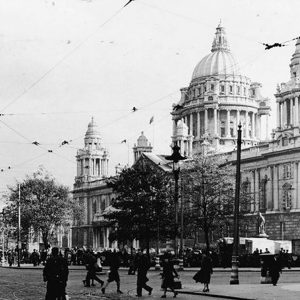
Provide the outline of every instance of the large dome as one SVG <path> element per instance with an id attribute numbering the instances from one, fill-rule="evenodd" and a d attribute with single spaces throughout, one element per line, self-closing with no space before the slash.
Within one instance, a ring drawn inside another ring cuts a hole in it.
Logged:
<path id="1" fill-rule="evenodd" d="M 203 58 L 196 66 L 193 72 L 192 79 L 193 80 L 200 77 L 218 75 L 240 75 L 239 67 L 236 60 L 230 51 L 228 46 L 224 28 L 219 25 L 216 32 L 212 47 L 211 53 Z"/>

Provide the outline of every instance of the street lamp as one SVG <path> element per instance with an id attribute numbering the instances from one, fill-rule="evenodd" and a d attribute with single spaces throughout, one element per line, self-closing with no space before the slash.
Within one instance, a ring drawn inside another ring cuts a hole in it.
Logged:
<path id="1" fill-rule="evenodd" d="M 18 186 L 18 232 L 17 241 L 18 247 L 17 266 L 20 267 L 21 245 L 21 204 L 21 200 L 20 183 Z"/>
<path id="2" fill-rule="evenodd" d="M 173 151 L 171 156 L 166 156 L 166 160 L 174 161 L 173 162 L 173 171 L 175 184 L 174 191 L 174 198 L 175 218 L 175 246 L 175 257 L 178 258 L 177 238 L 178 230 L 178 206 L 179 192 L 178 185 L 180 169 L 179 165 L 179 161 L 184 160 L 187 158 L 180 155 L 180 148 L 177 144 L 177 142 L 176 141 L 174 145 L 172 148 Z M 184 249 L 181 249 L 181 255 L 180 259 L 182 259 L 183 252 L 182 250 Z M 183 230 L 182 227 L 181 230 Z M 181 245 L 182 247 L 182 242 Z"/>
<path id="3" fill-rule="evenodd" d="M 0 214 L 0 218 L 2 238 L 2 253 L 1 262 L 3 267 L 4 263 L 4 258 L 5 260 L 4 252 L 4 248 L 5 250 L 4 246 L 5 242 L 4 235 L 4 214 L 2 211 Z"/>
<path id="4" fill-rule="evenodd" d="M 230 284 L 239 284 L 238 271 L 238 259 L 239 237 L 239 208 L 240 186 L 240 171 L 241 149 L 241 131 L 242 133 L 241 127 L 243 127 L 239 123 L 237 133 L 238 131 L 237 142 L 237 151 L 236 170 L 236 174 L 235 195 L 234 218 L 234 238 L 233 243 L 232 264 L 231 277 Z"/>

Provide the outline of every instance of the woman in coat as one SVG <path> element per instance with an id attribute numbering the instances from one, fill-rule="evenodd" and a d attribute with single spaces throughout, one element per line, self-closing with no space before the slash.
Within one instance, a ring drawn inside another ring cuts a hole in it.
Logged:
<path id="1" fill-rule="evenodd" d="M 162 286 L 161 286 L 164 292 L 164 294 L 160 297 L 162 298 L 166 298 L 167 287 L 168 288 L 174 293 L 174 297 L 175 299 L 178 293 L 178 292 L 174 290 L 174 277 L 180 278 L 179 277 L 179 276 L 175 269 L 174 270 L 174 265 L 171 259 L 172 258 L 170 253 L 168 252 L 166 252 L 163 257 L 163 261 L 162 266 L 163 266 L 162 279 Z"/>
<path id="2" fill-rule="evenodd" d="M 204 287 L 203 292 L 209 292 L 209 285 L 211 277 L 211 275 L 213 272 L 212 266 L 212 262 L 211 258 L 206 254 L 208 253 L 203 253 L 202 256 L 201 264 L 201 268 L 200 271 L 197 272 L 193 278 L 196 282 L 200 282 L 204 284 Z"/>
<path id="3" fill-rule="evenodd" d="M 269 270 L 269 274 L 271 278 L 272 282 L 273 285 L 276 286 L 279 278 L 282 271 L 281 264 L 278 258 L 279 257 L 275 255 L 271 262 L 270 263 Z"/>

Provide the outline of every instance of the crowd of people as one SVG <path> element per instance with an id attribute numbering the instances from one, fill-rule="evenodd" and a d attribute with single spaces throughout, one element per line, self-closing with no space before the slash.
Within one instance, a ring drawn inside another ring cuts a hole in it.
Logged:
<path id="1" fill-rule="evenodd" d="M 135 275 L 137 272 L 136 296 L 141 297 L 143 289 L 151 295 L 153 288 L 147 284 L 148 280 L 147 273 L 151 266 L 155 265 L 152 256 L 141 250 L 134 251 L 130 254 L 125 250 L 121 251 L 109 250 L 97 252 L 87 249 L 66 249 L 63 251 L 55 247 L 50 252 L 45 250 L 40 251 L 34 250 L 30 254 L 25 250 L 20 251 L 20 257 L 23 262 L 32 263 L 33 266 L 44 265 L 43 277 L 47 284 L 46 300 L 58 299 L 62 300 L 66 299 L 66 288 L 68 277 L 68 266 L 72 264 L 75 265 L 84 265 L 87 272 L 83 282 L 85 287 L 95 286 L 95 281 L 100 284 L 101 292 L 105 295 L 107 286 L 111 283 L 115 281 L 117 293 L 122 294 L 119 272 L 119 267 L 122 266 L 128 267 L 128 275 Z M 271 276 L 273 285 L 276 285 L 281 272 L 284 267 L 290 268 L 293 260 L 291 255 L 287 250 L 281 249 L 277 255 L 268 255 L 270 251 L 266 248 L 264 251 L 257 249 L 251 254 L 240 256 L 240 262 L 251 260 L 254 266 L 261 267 L 261 277 Z M 184 253 L 180 253 L 184 258 L 186 264 L 200 267 L 200 270 L 194 275 L 193 280 L 204 284 L 203 292 L 209 292 L 209 285 L 213 268 L 222 266 L 225 257 L 212 250 L 211 251 L 190 249 L 185 249 Z M 171 291 L 176 298 L 177 295 L 175 278 L 179 276 L 173 266 L 178 263 L 168 248 L 160 257 L 160 264 L 162 268 L 161 276 L 162 280 L 161 287 L 163 291 L 162 298 L 166 298 L 167 291 Z M 10 266 L 15 263 L 18 253 L 17 249 L 5 251 L 4 255 Z M 103 265 L 109 266 L 108 278 L 104 280 L 98 277 L 101 271 Z M 263 254 L 269 259 L 261 259 Z"/>

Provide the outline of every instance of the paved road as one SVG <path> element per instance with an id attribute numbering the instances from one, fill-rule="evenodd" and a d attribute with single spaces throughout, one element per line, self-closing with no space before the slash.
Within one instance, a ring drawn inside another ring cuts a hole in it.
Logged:
<path id="1" fill-rule="evenodd" d="M 13 299 L 18 300 L 39 300 L 44 299 L 46 285 L 42 280 L 42 269 L 33 270 L 25 269 L 20 270 L 16 269 L 0 268 L 0 300 L 9 300 Z M 136 276 L 128 276 L 125 271 L 120 271 L 121 279 L 121 288 L 124 294 L 120 296 L 115 293 L 116 289 L 115 283 L 111 283 L 107 290 L 107 295 L 102 295 L 98 284 L 95 288 L 85 288 L 82 284 L 82 280 L 85 275 L 85 270 L 72 270 L 70 273 L 67 290 L 72 300 L 95 299 L 122 299 L 126 300 L 135 298 L 135 292 Z M 149 279 L 149 283 L 154 289 L 153 295 L 149 297 L 145 295 L 142 299 L 159 299 L 162 294 L 160 290 L 160 279 L 159 272 L 150 271 L 148 275 Z M 212 277 L 211 292 L 214 290 L 214 284 L 224 286 L 224 290 L 229 289 L 230 272 L 215 272 Z M 240 283 L 257 284 L 260 279 L 260 272 L 241 272 L 239 275 Z M 300 271 L 283 273 L 280 279 L 280 284 L 288 286 L 288 284 L 300 282 Z M 203 286 L 194 284 L 192 277 L 195 271 L 189 272 L 185 271 L 180 273 L 180 275 L 183 285 L 191 286 L 200 292 Z M 187 300 L 202 299 L 221 299 L 211 297 L 201 296 L 183 295 L 179 294 L 177 299 Z M 168 293 L 168 298 L 172 298 L 172 294 Z M 105 280 L 106 274 L 100 277 Z"/>

